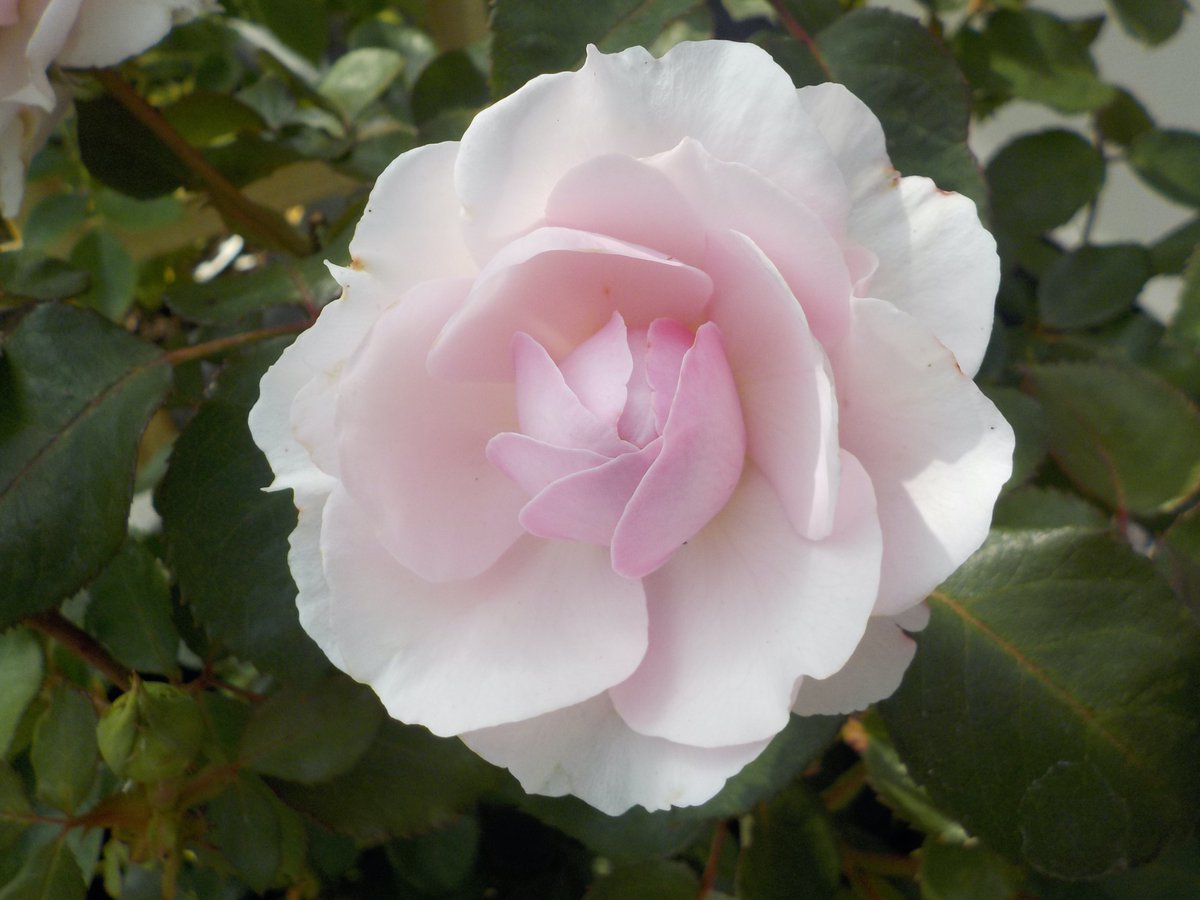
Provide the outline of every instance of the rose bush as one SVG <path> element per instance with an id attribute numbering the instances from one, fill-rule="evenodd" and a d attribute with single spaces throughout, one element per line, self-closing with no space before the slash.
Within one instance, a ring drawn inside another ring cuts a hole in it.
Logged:
<path id="1" fill-rule="evenodd" d="M 289 552 L 302 624 L 335 664 L 375 689 L 392 716 L 462 740 L 486 759 L 510 769 L 529 792 L 576 795 L 606 812 L 702 803 L 764 748 L 790 715 L 856 711 L 896 689 L 927 614 L 921 600 L 980 545 L 1011 462 L 1013 432 L 972 382 L 989 338 L 999 271 L 994 245 L 969 200 L 892 169 L 879 123 L 862 103 L 835 83 L 800 89 L 758 47 L 711 42 L 679 45 L 657 61 L 643 50 L 590 55 L 581 71 L 540 77 L 478 116 L 460 142 L 427 146 L 400 156 L 379 179 L 352 243 L 352 265 L 333 269 L 344 290 L 264 377 L 250 429 L 275 471 L 274 489 L 293 489 L 300 517 Z"/>
<path id="2" fill-rule="evenodd" d="M 52 64 L 68 67 L 111 66 L 159 42 L 174 24 L 212 6 L 212 0 L 0 0 L 0 214 L 11 217 L 17 214 L 24 191 L 25 170 L 32 155 L 44 141 L 62 103 L 47 75 Z"/>

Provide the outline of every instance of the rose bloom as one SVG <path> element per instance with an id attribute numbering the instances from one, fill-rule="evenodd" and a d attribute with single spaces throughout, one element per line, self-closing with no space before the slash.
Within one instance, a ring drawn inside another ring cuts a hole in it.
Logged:
<path id="1" fill-rule="evenodd" d="M 352 243 L 350 268 L 333 268 L 345 291 L 266 373 L 249 425 L 277 475 L 272 487 L 293 489 L 299 516 L 289 555 L 303 625 L 335 664 L 376 691 L 392 716 L 462 740 L 485 759 L 511 770 L 528 792 L 576 795 L 605 812 L 699 804 L 711 797 L 797 714 L 843 713 L 862 708 L 896 689 L 928 614 L 921 600 L 983 542 L 997 493 L 1010 473 L 1013 431 L 972 382 L 989 338 L 999 271 L 995 247 L 969 200 L 892 169 L 878 120 L 839 84 L 797 89 L 764 51 L 748 44 L 681 44 L 657 60 L 638 47 L 610 56 L 591 50 L 581 71 L 540 77 L 476 117 L 460 142 L 427 146 L 402 155 L 379 178 Z"/>
<path id="2" fill-rule="evenodd" d="M 159 42 L 174 24 L 214 5 L 211 0 L 0 0 L 0 213 L 8 217 L 16 216 L 23 196 L 25 170 L 33 154 L 45 140 L 62 105 L 47 75 L 52 64 L 70 67 L 111 66 Z"/>

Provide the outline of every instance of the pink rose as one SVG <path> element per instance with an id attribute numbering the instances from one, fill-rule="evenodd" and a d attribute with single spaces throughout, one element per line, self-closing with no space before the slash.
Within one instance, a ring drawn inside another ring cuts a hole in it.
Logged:
<path id="1" fill-rule="evenodd" d="M 0 214 L 16 216 L 24 193 L 25 167 L 46 137 L 60 102 L 47 74 L 52 63 L 67 67 L 111 66 L 159 42 L 176 23 L 215 6 L 213 0 L 0 0 Z"/>
<path id="2" fill-rule="evenodd" d="M 904 629 L 924 626 L 923 598 L 981 544 L 1014 447 L 1011 429 L 971 380 L 988 342 L 999 269 L 994 247 L 969 200 L 891 169 L 878 120 L 838 84 L 800 89 L 756 46 L 710 42 L 679 45 L 657 61 L 642 49 L 590 55 L 581 71 L 540 77 L 478 116 L 462 140 L 407 152 L 380 177 L 352 245 L 351 268 L 334 270 L 345 291 L 265 376 L 250 428 L 301 511 L 290 554 L 302 624 L 338 667 L 374 688 L 393 717 L 460 739 L 486 759 L 510 769 L 529 792 L 576 795 L 608 813 L 703 803 L 786 726 L 790 715 L 856 710 L 893 692 L 915 649 Z"/>

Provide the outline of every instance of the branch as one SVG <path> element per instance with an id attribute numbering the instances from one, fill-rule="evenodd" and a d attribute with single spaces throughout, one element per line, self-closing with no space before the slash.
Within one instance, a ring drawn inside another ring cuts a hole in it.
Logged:
<path id="1" fill-rule="evenodd" d="M 816 42 L 808 32 L 793 15 L 782 0 L 768 0 L 778 16 L 786 31 L 795 39 L 804 44 L 826 76 L 832 79 L 832 72 L 824 58 Z"/>
<path id="2" fill-rule="evenodd" d="M 24 624 L 55 640 L 70 652 L 97 670 L 124 692 L 130 689 L 131 673 L 91 636 L 68 620 L 56 608 L 24 619 Z"/>
<path id="3" fill-rule="evenodd" d="M 233 348 L 287 334 L 301 332 L 310 326 L 310 321 L 275 326 L 246 332 L 212 340 L 166 352 L 157 361 L 173 365 L 177 365 L 215 355 Z"/>

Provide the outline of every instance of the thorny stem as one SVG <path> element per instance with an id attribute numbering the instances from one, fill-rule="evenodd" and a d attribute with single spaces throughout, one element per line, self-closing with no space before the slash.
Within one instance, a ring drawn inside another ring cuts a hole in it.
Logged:
<path id="1" fill-rule="evenodd" d="M 791 36 L 805 45 L 819 66 L 826 75 L 831 75 L 830 69 L 815 41 L 808 32 L 793 15 L 781 0 L 770 0 L 770 4 L 775 11 L 784 27 Z"/>
<path id="2" fill-rule="evenodd" d="M 25 624 L 60 643 L 65 648 L 100 672 L 122 691 L 130 690 L 131 672 L 113 657 L 93 638 L 64 617 L 60 611 L 54 609 L 26 618 Z"/>
<path id="3" fill-rule="evenodd" d="M 93 74 L 106 91 L 143 125 L 147 128 L 186 166 L 208 193 L 214 205 L 231 227 L 249 237 L 296 256 L 304 256 L 311 252 L 307 242 L 276 212 L 249 199 L 203 157 L 198 150 L 186 141 L 155 107 L 150 104 L 113 69 L 94 69 Z"/>
<path id="4" fill-rule="evenodd" d="M 708 857 L 702 877 L 697 900 L 706 900 L 714 887 L 721 854 L 728 832 L 726 820 L 720 820 L 716 826 Z"/>

